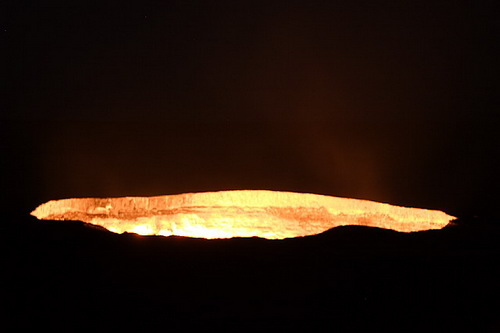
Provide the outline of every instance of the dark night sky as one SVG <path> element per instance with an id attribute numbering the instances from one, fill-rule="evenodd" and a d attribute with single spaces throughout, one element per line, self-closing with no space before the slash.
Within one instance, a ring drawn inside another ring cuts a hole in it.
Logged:
<path id="1" fill-rule="evenodd" d="M 149 195 L 211 190 L 253 188 L 299 191 L 369 199 L 404 205 L 441 209 L 454 214 L 493 214 L 498 201 L 499 146 L 496 85 L 498 76 L 496 47 L 499 29 L 492 1 L 58 1 L 15 1 L 2 1 L 0 12 L 1 73 L 2 179 L 3 196 L 19 200 L 10 208 L 29 209 L 46 200 L 74 196 Z"/>

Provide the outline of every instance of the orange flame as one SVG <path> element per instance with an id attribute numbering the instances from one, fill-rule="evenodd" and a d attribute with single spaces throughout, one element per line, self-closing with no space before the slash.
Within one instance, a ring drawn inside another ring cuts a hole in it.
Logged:
<path id="1" fill-rule="evenodd" d="M 334 197 L 314 194 L 259 190 L 229 191 L 194 193 L 148 197 L 89 198 L 66 199 L 50 201 L 39 206 L 30 214 L 42 220 L 77 220 L 101 226 L 116 233 L 130 232 L 145 235 L 173 235 L 208 238 L 257 237 L 272 239 L 280 239 L 318 234 L 334 227 L 346 225 L 358 225 L 390 229 L 402 232 L 410 232 L 442 228 L 455 218 L 440 211 L 403 207 L 363 200 Z"/>

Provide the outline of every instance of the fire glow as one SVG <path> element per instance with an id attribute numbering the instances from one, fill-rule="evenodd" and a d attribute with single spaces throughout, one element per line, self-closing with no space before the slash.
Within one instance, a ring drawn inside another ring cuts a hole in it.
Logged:
<path id="1" fill-rule="evenodd" d="M 262 190 L 237 190 L 228 191 L 193 193 L 148 197 L 80 198 L 55 200 L 43 203 L 30 214 L 42 220 L 76 220 L 100 226 L 117 233 L 129 232 L 144 235 L 181 236 L 205 238 L 256 237 L 271 239 L 280 239 L 318 234 L 334 227 L 349 225 L 357 225 L 390 229 L 402 232 L 412 232 L 442 228 L 455 218 L 441 211 L 394 206 L 389 204 L 364 200 L 344 198 L 313 194 Z"/>

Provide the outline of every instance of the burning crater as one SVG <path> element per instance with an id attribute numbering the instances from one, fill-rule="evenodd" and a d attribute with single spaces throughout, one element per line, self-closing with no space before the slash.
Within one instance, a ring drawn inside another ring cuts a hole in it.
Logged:
<path id="1" fill-rule="evenodd" d="M 101 226 L 116 233 L 130 232 L 145 235 L 173 235 L 208 238 L 257 237 L 272 239 L 280 239 L 318 234 L 334 227 L 348 225 L 358 225 L 390 229 L 402 232 L 411 232 L 442 228 L 455 218 L 440 211 L 415 208 L 408 208 L 370 201 L 313 194 L 260 190 L 236 190 L 229 191 L 194 193 L 148 197 L 88 198 L 65 199 L 50 201 L 39 206 L 31 214 L 41 220 L 77 220 Z"/>

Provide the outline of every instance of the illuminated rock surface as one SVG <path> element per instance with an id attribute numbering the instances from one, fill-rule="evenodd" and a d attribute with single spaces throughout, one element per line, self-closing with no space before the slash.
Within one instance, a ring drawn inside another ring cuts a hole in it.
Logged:
<path id="1" fill-rule="evenodd" d="M 364 200 L 342 198 L 313 194 L 257 190 L 240 190 L 145 197 L 91 198 L 66 199 L 50 201 L 39 206 L 31 214 L 40 219 L 49 220 L 77 220 L 105 227 L 109 230 L 117 233 L 130 232 L 146 235 L 173 235 L 209 238 L 251 237 L 254 236 L 272 239 L 279 239 L 318 234 L 334 227 L 346 225 L 358 225 L 390 229 L 402 232 L 411 232 L 442 228 L 455 218 L 440 211 L 401 207 Z"/>

